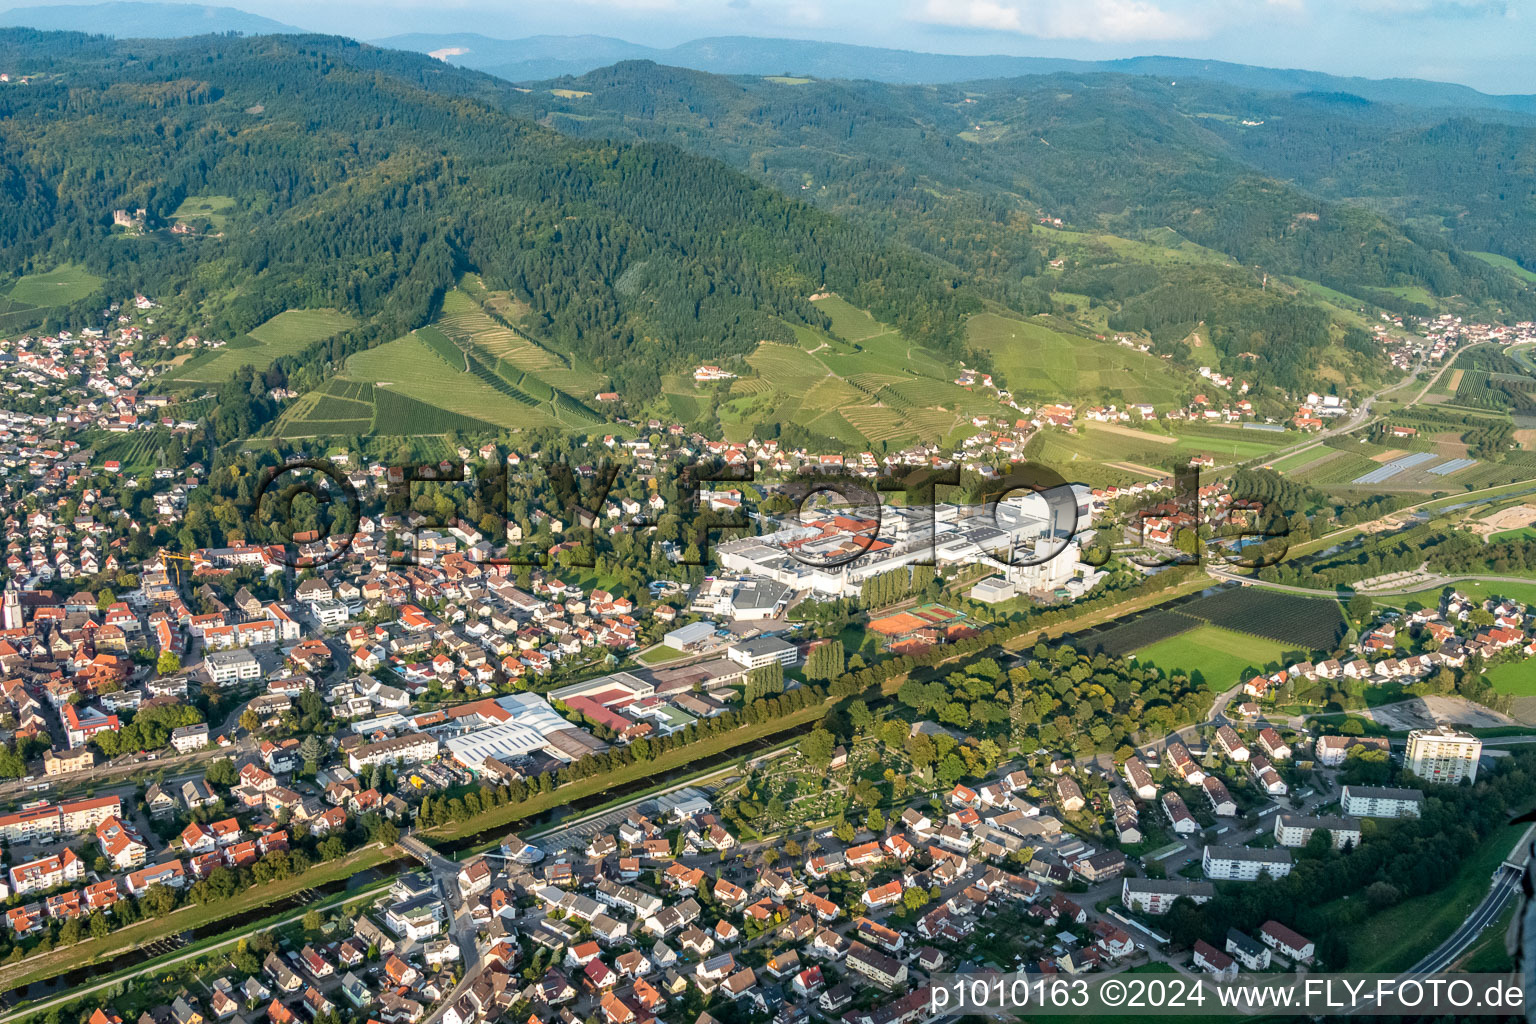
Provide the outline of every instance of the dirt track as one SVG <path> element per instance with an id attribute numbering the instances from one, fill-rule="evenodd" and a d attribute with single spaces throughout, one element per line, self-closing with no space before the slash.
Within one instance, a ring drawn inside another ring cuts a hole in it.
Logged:
<path id="1" fill-rule="evenodd" d="M 1158 444 L 1172 445 L 1178 443 L 1178 438 L 1141 430 L 1116 423 L 1093 423 L 1090 429 L 1098 431 L 1103 431 Z"/>

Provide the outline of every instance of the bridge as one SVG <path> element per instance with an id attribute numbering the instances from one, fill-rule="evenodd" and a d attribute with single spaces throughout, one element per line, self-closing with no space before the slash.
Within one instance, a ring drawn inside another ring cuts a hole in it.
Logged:
<path id="1" fill-rule="evenodd" d="M 424 841 L 407 832 L 397 840 L 397 847 L 424 865 L 429 871 L 440 892 L 447 901 L 450 915 L 449 935 L 459 950 L 463 969 L 462 979 L 422 1024 L 438 1024 L 444 1014 L 460 1000 L 480 977 L 483 967 L 477 943 L 478 934 L 467 902 L 461 897 L 457 882 L 459 864 L 441 854 Z"/>
<path id="2" fill-rule="evenodd" d="M 1518 872 L 1523 873 L 1532 855 L 1532 843 L 1536 836 L 1536 823 L 1533 823 L 1516 843 L 1510 855 L 1502 862 L 1501 867 L 1506 867 L 1514 869 Z"/>
<path id="3" fill-rule="evenodd" d="M 1464 921 L 1448 939 L 1409 970 L 1409 974 L 1433 973 L 1446 970 L 1468 950 L 1486 928 L 1498 920 L 1507 904 L 1520 899 L 1522 882 L 1531 858 L 1531 842 L 1536 833 L 1536 823 L 1523 832 L 1521 837 L 1493 874 L 1489 893 L 1468 915 Z"/>

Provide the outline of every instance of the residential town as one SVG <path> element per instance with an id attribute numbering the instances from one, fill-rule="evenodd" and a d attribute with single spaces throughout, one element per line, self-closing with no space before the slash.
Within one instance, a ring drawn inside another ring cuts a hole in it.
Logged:
<path id="1" fill-rule="evenodd" d="M 977 712 L 899 690 L 828 718 L 836 743 L 784 744 L 695 783 L 442 850 L 417 836 L 724 733 L 798 715 L 859 691 L 854 672 L 943 665 L 984 650 L 1009 609 L 1061 610 L 1160 584 L 1161 566 L 1132 566 L 1124 551 L 1177 552 L 1182 534 L 1240 525 L 1253 509 L 1221 478 L 1170 499 L 1174 477 L 978 501 L 775 507 L 775 485 L 802 472 L 869 483 L 905 469 L 953 469 L 995 480 L 1039 432 L 1158 418 L 1259 424 L 1243 381 L 1201 373 L 1227 396 L 1176 408 L 1046 405 L 1009 424 L 981 418 L 957 451 L 926 444 L 883 455 L 810 452 L 768 440 L 714 441 L 656 419 L 577 447 L 573 477 L 591 485 L 605 457 L 623 468 L 592 505 L 532 507 L 496 528 L 462 504 L 401 503 L 404 470 L 360 451 L 328 450 L 329 470 L 360 498 L 354 529 L 182 549 L 144 543 L 144 523 L 175 530 L 211 482 L 197 459 L 133 475 L 79 443 L 85 431 L 190 433 L 202 411 L 139 393 L 149 378 L 133 361 L 157 307 L 145 298 L 115 331 L 20 339 L 3 371 L 12 391 L 72 398 L 59 412 L 5 412 L 7 578 L 0 601 L 0 723 L 8 738 L 0 902 L 12 961 L 356 862 L 362 895 L 316 887 L 316 920 L 257 931 L 258 963 L 243 956 L 144 1011 L 134 1024 L 406 1022 L 746 1021 L 908 1024 L 928 1016 L 927 985 L 937 973 L 1007 971 L 1075 975 L 1148 967 L 1215 976 L 1341 963 L 1338 942 L 1308 930 L 1300 913 L 1237 924 L 1188 917 L 1240 883 L 1279 882 L 1303 863 L 1343 859 L 1508 758 L 1452 724 L 1411 730 L 1398 744 L 1283 710 L 1298 687 L 1429 686 L 1449 673 L 1536 656 L 1536 621 L 1528 604 L 1446 589 L 1434 607 L 1379 611 L 1330 656 L 1209 682 L 1213 699 L 1114 750 L 1076 743 L 1058 710 L 1037 749 L 1007 740 Z M 707 576 L 680 532 L 628 566 L 581 561 L 587 534 L 621 542 L 650 533 L 660 517 L 696 510 L 756 517 L 755 533 L 717 536 Z M 491 442 L 455 449 L 473 477 L 534 473 L 542 453 Z M 673 467 L 703 457 L 743 473 L 691 496 L 658 483 Z M 975 668 L 988 695 L 1049 657 L 1039 646 Z M 1320 424 L 1351 414 L 1348 400 L 1309 394 L 1300 409 Z M 864 644 L 849 658 L 837 632 L 859 606 Z M 1445 322 L 1440 352 L 1490 333 Z M 727 382 L 735 373 L 704 364 L 694 379 Z M 987 373 L 964 371 L 963 386 L 997 389 Z M 1135 685 L 1189 687 L 1155 671 Z M 537 564 L 510 557 L 525 541 L 539 547 Z M 1118 551 L 1110 566 L 1089 554 L 1102 541 Z M 807 789 L 763 796 L 802 776 Z M 104 1003 L 94 1024 L 120 1024 Z"/>

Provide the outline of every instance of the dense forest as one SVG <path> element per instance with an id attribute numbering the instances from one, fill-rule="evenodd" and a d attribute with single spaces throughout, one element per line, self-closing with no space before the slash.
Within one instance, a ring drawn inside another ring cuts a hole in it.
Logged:
<path id="1" fill-rule="evenodd" d="M 288 307 L 335 306 L 371 322 L 330 342 L 322 354 L 333 360 L 424 323 L 458 273 L 470 268 L 530 303 L 534 332 L 609 374 L 621 387 L 645 390 L 665 365 L 751 349 L 761 338 L 790 337 L 788 323 L 828 323 L 806 297 L 827 286 L 941 350 L 957 344 L 961 314 L 977 305 L 942 266 L 765 187 L 715 161 L 666 146 L 575 141 L 496 109 L 512 87 L 415 55 L 379 50 L 338 38 L 295 36 L 120 42 L 81 35 L 0 31 L 0 58 L 33 74 L 31 86 L 0 90 L 0 188 L 0 261 L 12 272 L 74 260 L 105 276 L 108 295 L 176 293 L 204 310 L 218 333 L 235 336 Z M 236 200 L 228 226 L 216 235 L 173 236 L 163 230 L 184 198 L 225 195 Z M 145 208 L 148 232 L 113 234 L 112 210 Z M 82 304 L 72 315 L 82 319 L 99 305 Z"/>
<path id="2" fill-rule="evenodd" d="M 1295 168 L 1276 163 L 1275 174 L 1230 141 L 1230 109 L 1271 97 L 1204 82 L 1184 87 L 1148 77 L 1060 74 L 942 86 L 901 86 L 870 82 L 819 81 L 787 88 L 760 79 L 731 79 L 643 62 L 625 62 L 555 84 L 591 95 L 565 99 L 541 88 L 518 96 L 522 108 L 572 134 L 664 140 L 712 154 L 792 191 L 803 187 L 822 206 L 845 212 L 1018 292 L 1007 276 L 1029 273 L 1036 264 L 1020 229 L 1042 212 L 1084 228 L 1126 234 L 1171 227 L 1188 239 L 1270 272 L 1300 275 L 1376 304 L 1405 304 L 1391 289 L 1408 287 L 1533 310 L 1536 302 L 1518 280 L 1467 254 L 1434 233 L 1392 223 L 1370 209 L 1327 200 L 1284 181 Z M 1438 158 L 1455 162 L 1465 140 L 1447 136 Z M 1431 187 L 1448 192 L 1456 187 L 1442 174 Z M 1481 189 L 1513 166 L 1484 174 Z M 1220 117 L 1203 117 L 1207 106 L 1219 106 Z"/>
<path id="3" fill-rule="evenodd" d="M 1273 175 L 1290 180 L 1319 195 L 1362 202 L 1427 230 L 1442 232 L 1463 249 L 1496 252 L 1536 270 L 1536 130 L 1526 118 L 1510 117 L 1504 122 L 1484 111 L 1453 115 L 1370 103 L 1350 94 L 1304 93 L 1289 97 L 1215 88 L 1200 89 L 1192 103 L 1232 117 L 1209 119 L 1213 131 L 1223 136 L 1238 156 Z M 1259 119 L 1265 123 L 1249 127 L 1241 121 Z"/>
<path id="4" fill-rule="evenodd" d="M 1421 314 L 1441 298 L 1475 311 L 1536 316 L 1534 291 L 1512 274 L 1465 253 L 1422 217 L 1400 224 L 1365 206 L 1319 198 L 1343 188 L 1319 179 L 1313 192 L 1263 173 L 1264 155 L 1235 136 L 1232 110 L 1277 99 L 1202 82 L 1180 90 L 1150 77 L 1058 74 L 945 87 L 814 81 L 791 86 L 629 62 L 531 90 L 418 55 L 317 36 L 118 41 L 74 34 L 0 31 L 0 57 L 33 76 L 28 88 L 0 91 L 0 278 L 73 260 L 105 277 L 104 295 L 173 295 L 231 338 L 289 307 L 337 306 L 362 323 L 275 368 L 280 381 L 300 362 L 322 376 L 347 356 L 425 323 L 456 276 L 469 269 L 528 305 L 525 331 L 605 374 L 631 398 L 654 394 L 662 371 L 748 351 L 762 339 L 792 340 L 791 325 L 831 326 L 808 296 L 829 288 L 928 347 L 961 356 L 964 316 L 991 301 L 1025 313 L 1076 313 L 1076 301 L 1107 307 L 1109 329 L 1149 333 L 1159 354 L 1188 362 L 1187 334 L 1203 328 L 1221 368 L 1258 384 L 1298 389 L 1325 365 L 1347 380 L 1369 381 L 1383 370 L 1367 335 L 1353 336 L 1305 291 L 1270 275 L 1317 281 L 1362 304 Z M 221 231 L 176 235 L 167 231 L 186 198 L 231 200 Z M 113 229 L 113 209 L 147 210 L 144 233 Z M 53 317 L 76 326 L 100 310 L 96 296 Z M 1374 107 L 1371 123 L 1406 131 L 1418 122 Z M 1481 135 L 1442 133 L 1447 160 Z M 1358 107 L 1289 98 L 1299 111 Z M 1040 229 L 1040 216 L 1062 217 L 1076 233 Z M 1118 246 L 1113 236 L 1162 239 L 1151 246 Z M 1511 167 L 1497 163 L 1483 192 Z"/>

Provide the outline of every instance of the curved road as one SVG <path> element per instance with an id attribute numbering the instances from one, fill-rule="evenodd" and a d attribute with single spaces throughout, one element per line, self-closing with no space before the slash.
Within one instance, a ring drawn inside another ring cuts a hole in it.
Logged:
<path id="1" fill-rule="evenodd" d="M 1522 872 L 1505 863 L 1501 865 L 1490 892 L 1450 937 L 1432 952 L 1408 970 L 1407 974 L 1431 974 L 1445 971 L 1463 954 L 1490 924 L 1497 920 L 1511 897 L 1519 897 Z"/>
<path id="2" fill-rule="evenodd" d="M 1438 947 L 1408 970 L 1407 974 L 1435 973 L 1446 970 L 1459 959 L 1488 926 L 1497 920 L 1511 897 L 1519 898 L 1526 863 L 1530 860 L 1532 835 L 1536 835 L 1536 824 L 1525 831 L 1515 845 L 1510 855 L 1495 872 L 1489 893 L 1472 911 L 1461 925 Z"/>
<path id="3" fill-rule="evenodd" d="M 1370 597 L 1412 594 L 1468 581 L 1507 583 L 1526 585 L 1536 584 L 1536 578 L 1515 576 L 1464 574 L 1448 576 L 1436 575 L 1407 587 L 1358 592 Z M 1347 585 L 1331 589 L 1323 589 L 1273 583 L 1213 566 L 1207 566 L 1207 574 L 1222 582 L 1233 582 L 1314 597 L 1352 597 L 1357 592 Z"/>

